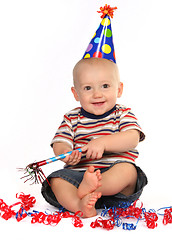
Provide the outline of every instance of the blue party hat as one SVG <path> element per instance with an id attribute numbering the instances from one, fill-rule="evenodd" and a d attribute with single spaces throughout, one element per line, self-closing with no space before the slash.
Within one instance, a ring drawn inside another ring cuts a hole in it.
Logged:
<path id="1" fill-rule="evenodd" d="M 102 58 L 110 60 L 116 63 L 115 52 L 114 48 L 112 32 L 111 25 L 111 21 L 110 17 L 114 18 L 113 17 L 113 10 L 118 8 L 112 8 L 108 5 L 107 4 L 99 9 L 102 10 L 97 12 L 102 13 L 101 19 L 102 18 L 103 18 L 97 30 L 88 46 L 84 55 L 83 58 Z"/>

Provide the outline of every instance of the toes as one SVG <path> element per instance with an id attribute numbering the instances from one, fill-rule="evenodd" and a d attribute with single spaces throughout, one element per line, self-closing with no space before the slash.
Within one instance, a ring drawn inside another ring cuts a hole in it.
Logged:
<path id="1" fill-rule="evenodd" d="M 97 198 L 99 198 L 103 195 L 102 194 L 101 192 L 97 192 Z"/>
<path id="2" fill-rule="evenodd" d="M 94 169 L 95 170 L 94 166 L 89 166 L 88 171 L 88 172 L 93 173 L 94 173 Z"/>
<path id="3" fill-rule="evenodd" d="M 101 197 L 101 193 L 99 192 L 94 192 L 92 193 L 91 193 L 87 195 L 82 199 L 80 203 L 81 205 L 81 210 L 83 213 L 83 217 L 92 217 L 97 215 L 96 208 L 95 210 L 95 205 L 98 199 L 99 198 Z"/>
<path id="4" fill-rule="evenodd" d="M 99 181 L 103 178 L 102 177 L 100 170 L 99 169 L 96 171 L 96 175 Z"/>
<path id="5" fill-rule="evenodd" d="M 101 196 L 101 192 L 95 192 L 89 195 L 89 205 L 94 205 Z"/>

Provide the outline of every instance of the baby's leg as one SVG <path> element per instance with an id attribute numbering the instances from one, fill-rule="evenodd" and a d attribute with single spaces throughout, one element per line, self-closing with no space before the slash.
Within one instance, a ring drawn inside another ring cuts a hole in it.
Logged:
<path id="1" fill-rule="evenodd" d="M 102 185 L 95 191 L 101 192 L 103 196 L 107 196 L 114 195 L 118 193 L 122 193 L 127 196 L 128 196 L 134 193 L 135 188 L 137 179 L 137 171 L 134 165 L 129 163 L 119 163 L 115 165 L 107 171 L 103 173 L 102 174 L 102 179 L 101 181 Z"/>
<path id="2" fill-rule="evenodd" d="M 52 190 L 56 197 L 56 198 L 61 205 L 65 208 L 72 212 L 76 212 L 79 211 L 83 212 L 83 217 L 92 217 L 96 215 L 97 213 L 96 214 L 95 204 L 100 196 L 101 198 L 101 193 L 97 192 L 96 193 L 92 193 L 85 195 L 81 200 L 78 195 L 78 190 L 75 186 L 68 182 L 60 178 L 52 178 L 51 181 L 51 186 Z"/>
<path id="3" fill-rule="evenodd" d="M 135 188 L 137 179 L 137 171 L 134 165 L 129 163 L 118 163 L 111 168 L 107 171 L 101 174 L 100 170 L 94 171 L 94 167 L 89 167 L 87 171 L 85 173 L 82 181 L 78 189 L 78 196 L 81 198 L 90 193 L 94 191 L 97 192 L 101 192 L 102 196 L 107 196 L 114 195 L 118 193 L 122 193 L 127 196 L 128 196 L 134 193 Z"/>

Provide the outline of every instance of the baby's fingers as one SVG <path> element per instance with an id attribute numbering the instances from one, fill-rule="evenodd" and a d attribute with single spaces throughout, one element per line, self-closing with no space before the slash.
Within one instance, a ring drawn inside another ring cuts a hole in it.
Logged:
<path id="1" fill-rule="evenodd" d="M 68 164 L 68 163 L 70 160 L 70 156 L 69 155 L 67 156 L 63 159 L 60 160 L 62 161 L 67 164 Z"/>
<path id="2" fill-rule="evenodd" d="M 67 162 L 65 162 L 69 165 L 75 165 L 80 161 L 81 157 L 82 154 L 77 150 L 75 152 L 74 150 L 70 156 L 69 155 L 67 160 L 66 158 Z"/>
<path id="3" fill-rule="evenodd" d="M 73 160 L 72 161 L 72 165 L 76 165 L 80 160 L 82 155 L 82 153 L 81 153 L 77 150 L 72 153 Z"/>
<path id="4" fill-rule="evenodd" d="M 82 154 L 82 153 L 77 150 L 75 150 L 74 153 L 74 155 L 75 153 L 74 158 L 79 160 L 80 161 Z"/>
<path id="5" fill-rule="evenodd" d="M 82 147 L 81 150 L 81 151 L 85 153 L 86 151 L 87 153 L 88 147 L 87 145 L 86 145 Z"/>

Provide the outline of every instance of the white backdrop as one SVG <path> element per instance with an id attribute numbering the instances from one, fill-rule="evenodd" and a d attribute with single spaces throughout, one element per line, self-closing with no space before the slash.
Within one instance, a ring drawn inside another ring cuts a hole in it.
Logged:
<path id="1" fill-rule="evenodd" d="M 16 171 L 16 167 L 23 167 L 35 160 L 41 160 L 53 156 L 53 152 L 49 145 L 52 138 L 65 113 L 79 104 L 75 101 L 70 90 L 72 83 L 72 69 L 76 62 L 81 59 L 94 33 L 97 29 L 101 21 L 97 10 L 106 3 L 119 8 L 114 14 L 112 22 L 112 28 L 117 61 L 120 71 L 121 79 L 124 83 L 124 92 L 122 98 L 117 102 L 131 107 L 138 119 L 146 135 L 146 140 L 139 145 L 140 156 L 137 162 L 146 173 L 149 179 L 149 183 L 142 196 L 142 200 L 151 207 L 160 207 L 166 205 L 172 205 L 171 178 L 172 161 L 171 156 L 171 142 L 170 137 L 172 133 L 171 125 L 171 91 L 172 73 L 171 68 L 172 44 L 171 26 L 172 20 L 170 0 L 129 0 L 103 1 L 89 0 L 85 1 L 73 0 L 53 1 L 39 0 L 14 0 L 1 0 L 0 5 L 0 114 L 0 178 L 2 183 L 0 193 L 0 198 L 10 198 L 17 191 L 40 191 L 40 187 L 31 187 L 17 179 L 21 176 Z M 61 167 L 61 163 L 56 163 L 43 168 L 46 174 Z M 8 194 L 4 193 L 8 188 Z M 44 200 L 40 196 L 40 202 Z"/>

